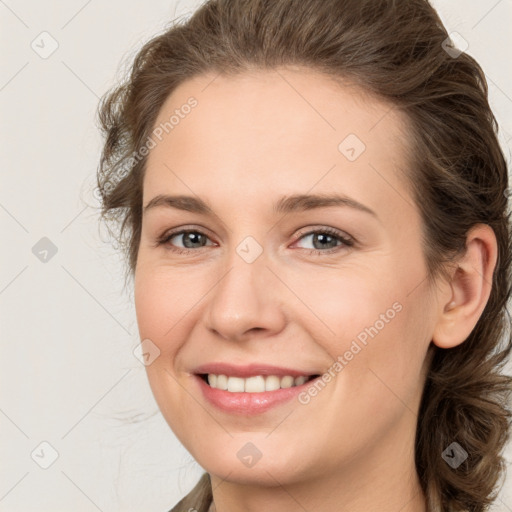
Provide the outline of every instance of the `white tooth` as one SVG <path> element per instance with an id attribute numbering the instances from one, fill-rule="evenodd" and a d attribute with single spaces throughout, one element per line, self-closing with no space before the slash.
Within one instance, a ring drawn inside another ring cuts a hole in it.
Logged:
<path id="1" fill-rule="evenodd" d="M 242 392 L 257 393 L 267 391 L 272 391 L 280 389 L 284 389 L 304 384 L 307 380 L 307 376 L 302 376 L 295 378 L 291 376 L 285 376 L 281 377 L 272 375 L 268 376 L 253 376 L 246 379 L 237 377 L 229 377 L 225 375 L 208 374 L 207 379 L 210 387 L 231 392 Z"/>
<path id="2" fill-rule="evenodd" d="M 263 376 L 253 376 L 255 377 L 250 377 L 245 380 L 245 392 L 261 392 L 265 391 L 265 380 Z"/>
<path id="3" fill-rule="evenodd" d="M 299 386 L 305 383 L 306 382 L 306 378 L 305 376 L 301 376 L 296 378 L 295 378 L 294 382 L 295 386 Z"/>
<path id="4" fill-rule="evenodd" d="M 244 392 L 244 387 L 245 381 L 243 378 L 233 377 L 229 377 L 227 381 L 227 390 L 230 392 Z"/>
<path id="5" fill-rule="evenodd" d="M 289 388 L 293 386 L 294 382 L 294 378 L 291 376 L 285 376 L 281 378 L 280 383 L 280 387 L 283 388 Z"/>
<path id="6" fill-rule="evenodd" d="M 276 376 L 267 376 L 265 380 L 265 391 L 271 391 L 276 390 L 280 388 L 280 378 Z"/>
<path id="7" fill-rule="evenodd" d="M 216 381 L 216 388 L 222 390 L 227 390 L 228 388 L 228 379 L 226 375 L 218 375 Z"/>

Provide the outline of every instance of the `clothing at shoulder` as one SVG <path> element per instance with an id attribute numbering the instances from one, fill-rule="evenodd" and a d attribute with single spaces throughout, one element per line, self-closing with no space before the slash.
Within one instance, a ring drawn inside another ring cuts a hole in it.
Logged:
<path id="1" fill-rule="evenodd" d="M 195 487 L 168 512 L 207 512 L 212 502 L 212 494 L 210 477 L 208 473 L 204 473 Z"/>

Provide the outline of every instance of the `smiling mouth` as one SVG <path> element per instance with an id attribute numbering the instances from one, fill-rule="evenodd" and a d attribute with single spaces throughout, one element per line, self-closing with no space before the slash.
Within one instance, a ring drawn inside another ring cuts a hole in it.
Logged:
<path id="1" fill-rule="evenodd" d="M 258 375 L 245 378 L 229 376 L 222 374 L 213 374 L 197 374 L 201 379 L 212 388 L 226 391 L 234 393 L 260 393 L 301 386 L 320 376 L 318 375 L 312 375 L 295 377 L 287 375 L 283 376 L 271 375 Z"/>

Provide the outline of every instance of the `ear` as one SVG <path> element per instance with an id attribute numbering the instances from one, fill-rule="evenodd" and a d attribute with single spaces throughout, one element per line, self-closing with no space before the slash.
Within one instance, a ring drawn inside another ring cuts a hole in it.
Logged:
<path id="1" fill-rule="evenodd" d="M 490 226 L 483 224 L 478 224 L 469 231 L 466 240 L 466 252 L 457 262 L 455 269 L 451 275 L 451 279 L 443 289 L 438 301 L 440 308 L 438 319 L 432 338 L 433 343 L 440 348 L 451 348 L 460 344 L 466 340 L 476 325 L 487 303 L 492 288 L 493 274 L 497 259 L 497 243 L 495 234 Z"/>

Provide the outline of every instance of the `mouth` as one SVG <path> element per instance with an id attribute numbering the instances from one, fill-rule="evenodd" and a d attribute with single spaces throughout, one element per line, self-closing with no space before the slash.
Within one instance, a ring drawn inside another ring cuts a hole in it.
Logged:
<path id="1" fill-rule="evenodd" d="M 320 376 L 319 374 L 294 376 L 292 375 L 257 375 L 246 377 L 231 376 L 224 374 L 206 373 L 196 374 L 211 388 L 232 393 L 260 393 L 269 392 L 301 386 Z"/>
<path id="2" fill-rule="evenodd" d="M 261 414 L 295 399 L 316 379 L 320 378 L 322 374 L 297 369 L 287 368 L 264 364 L 252 364 L 241 366 L 219 362 L 203 365 L 195 369 L 192 373 L 205 400 L 222 412 L 231 414 L 249 416 Z"/>

